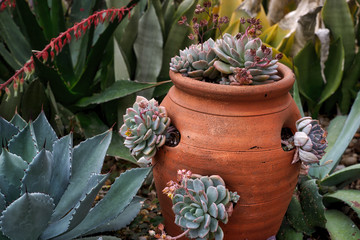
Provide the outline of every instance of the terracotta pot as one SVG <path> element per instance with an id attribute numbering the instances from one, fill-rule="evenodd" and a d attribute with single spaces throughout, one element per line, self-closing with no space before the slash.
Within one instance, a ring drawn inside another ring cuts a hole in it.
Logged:
<path id="1" fill-rule="evenodd" d="M 289 128 L 295 133 L 295 121 L 301 117 L 297 107 L 291 96 L 288 92 L 294 83 L 294 76 L 291 70 L 279 63 L 279 71 L 283 78 L 279 81 L 271 84 L 251 86 L 230 86 L 201 82 L 170 71 L 170 76 L 175 86 L 171 88 L 161 105 L 165 106 L 174 126 L 178 129 L 181 134 L 180 144 L 175 147 L 162 147 L 155 157 L 153 173 L 167 233 L 174 237 L 183 231 L 174 223 L 174 217 L 171 200 L 161 192 L 169 180 L 176 180 L 176 173 L 178 169 L 186 169 L 201 175 L 220 175 L 225 181 L 227 188 L 238 193 L 240 198 L 227 225 L 221 225 L 225 235 L 225 239 L 258 239 L 263 240 L 276 234 L 279 229 L 298 179 L 300 164 L 290 164 L 295 150 L 286 152 L 281 149 L 281 128 Z"/>

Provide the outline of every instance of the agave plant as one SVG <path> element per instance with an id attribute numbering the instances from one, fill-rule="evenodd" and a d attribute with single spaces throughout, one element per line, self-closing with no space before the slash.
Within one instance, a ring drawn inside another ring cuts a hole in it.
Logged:
<path id="1" fill-rule="evenodd" d="M 210 38 L 202 44 L 194 44 L 184 50 L 180 50 L 180 56 L 176 56 L 171 59 L 170 65 L 170 69 L 175 72 L 178 72 L 185 76 L 200 80 L 206 79 L 213 80 L 219 77 L 219 72 L 214 66 L 214 62 L 218 59 L 213 49 L 215 44 L 214 40 Z"/>
<path id="2" fill-rule="evenodd" d="M 136 156 L 140 156 L 149 159 L 155 155 L 158 148 L 164 145 L 166 140 L 166 131 L 170 124 L 170 119 L 167 115 L 165 108 L 158 105 L 158 102 L 154 99 L 148 100 L 144 97 L 138 96 L 132 108 L 128 108 L 124 117 L 124 123 L 120 129 L 120 133 L 125 139 L 124 144 L 127 148 L 131 149 L 131 153 Z"/>
<path id="3" fill-rule="evenodd" d="M 235 203 L 240 199 L 236 192 L 232 193 L 225 186 L 224 180 L 219 175 L 205 176 L 197 175 L 185 170 L 179 170 L 178 173 L 181 183 L 180 185 L 171 181 L 163 191 L 167 195 L 172 198 L 173 206 L 173 210 L 175 214 L 175 223 L 182 228 L 189 238 L 204 239 L 211 239 L 215 238 L 217 240 L 223 239 L 224 233 L 219 225 L 219 221 L 227 224 L 233 202 Z"/>
<path id="4" fill-rule="evenodd" d="M 126 172 L 116 179 L 106 196 L 93 207 L 92 206 L 97 194 L 109 176 L 109 174 L 100 174 L 104 157 L 111 140 L 111 130 L 82 142 L 73 148 L 72 133 L 59 140 L 43 112 L 32 122 L 26 123 L 18 114 L 9 122 L 0 117 L 0 133 L 3 149 L 0 149 L 0 226 L 3 239 L 47 239 L 72 239 L 80 236 L 118 229 L 130 223 L 140 210 L 141 206 L 141 198 L 134 197 L 149 172 L 149 169 L 134 169 Z"/>

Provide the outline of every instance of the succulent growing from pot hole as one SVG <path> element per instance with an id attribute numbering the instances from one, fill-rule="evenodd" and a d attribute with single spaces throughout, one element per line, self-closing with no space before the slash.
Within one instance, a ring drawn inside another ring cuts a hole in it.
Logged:
<path id="1" fill-rule="evenodd" d="M 200 80 L 207 79 L 212 80 L 218 78 L 220 74 L 213 65 L 216 60 L 218 60 L 215 53 L 213 49 L 215 42 L 210 38 L 202 44 L 194 44 L 184 50 L 180 50 L 180 56 L 176 56 L 171 59 L 170 65 L 170 69 L 175 72 L 178 72 L 185 76 Z"/>
<path id="2" fill-rule="evenodd" d="M 239 82 L 242 84 L 262 84 L 272 82 L 281 79 L 278 75 L 277 67 L 276 63 L 278 62 L 279 55 L 274 60 L 272 57 L 272 49 L 265 46 L 259 38 L 254 38 L 249 34 L 247 30 L 244 34 L 240 34 L 233 36 L 227 33 L 224 34 L 222 39 L 217 39 L 214 50 L 219 59 L 214 64 L 215 68 L 229 78 L 227 84 L 238 85 L 237 76 L 239 74 L 246 77 L 246 81 Z M 245 71 L 246 75 L 244 75 L 244 69 Z"/>
<path id="3" fill-rule="evenodd" d="M 138 96 L 132 108 L 128 108 L 124 117 L 124 123 L 120 129 L 120 134 L 125 138 L 124 145 L 131 150 L 131 153 L 136 156 L 145 157 L 147 160 L 154 156 L 158 148 L 165 144 L 166 138 L 166 130 L 170 124 L 170 119 L 167 115 L 165 108 L 158 105 L 158 102 L 154 99 L 148 100 L 144 97 Z"/>
<path id="4" fill-rule="evenodd" d="M 172 198 L 173 206 L 173 210 L 175 214 L 175 223 L 182 228 L 189 238 L 210 239 L 214 238 L 217 240 L 223 239 L 224 234 L 219 224 L 220 221 L 226 224 L 231 213 L 228 212 L 232 210 L 232 203 L 239 201 L 239 196 L 236 192 L 232 193 L 225 186 L 224 180 L 219 175 L 205 176 L 197 175 L 185 170 L 178 170 L 178 180 L 180 180 L 180 185 L 171 181 L 163 191 L 165 193 Z"/>
<path id="5" fill-rule="evenodd" d="M 318 163 L 325 153 L 325 150 L 327 146 L 327 142 L 326 138 L 327 134 L 325 130 L 322 129 L 320 125 L 318 120 L 315 120 L 310 117 L 303 117 L 296 122 L 297 131 L 294 136 L 294 144 L 297 148 L 297 151 L 294 157 L 293 163 L 298 161 L 300 159 L 305 164 Z"/>

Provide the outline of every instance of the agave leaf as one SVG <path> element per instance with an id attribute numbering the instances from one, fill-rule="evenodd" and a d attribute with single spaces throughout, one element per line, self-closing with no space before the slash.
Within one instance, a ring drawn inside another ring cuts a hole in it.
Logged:
<path id="1" fill-rule="evenodd" d="M 5 211 L 6 205 L 6 200 L 4 195 L 0 192 L 0 216 L 2 213 L 4 209 Z"/>
<path id="2" fill-rule="evenodd" d="M 55 221 L 59 219 L 63 216 L 64 212 L 67 212 L 74 207 L 77 202 L 82 197 L 83 189 L 87 186 L 88 178 L 92 173 L 100 173 L 103 163 L 106 152 L 111 140 L 112 132 L 108 131 L 102 134 L 95 136 L 84 141 L 74 148 L 73 156 L 72 161 L 72 175 L 70 179 L 70 183 L 60 200 L 56 208 L 52 217 L 52 221 Z"/>
<path id="3" fill-rule="evenodd" d="M 347 2 L 344 0 L 327 0 L 324 4 L 322 11 L 322 17 L 326 27 L 329 28 L 335 39 L 341 37 L 345 53 L 345 64 L 344 69 L 347 70 L 350 66 L 352 62 L 355 55 L 355 35 L 353 22 L 352 17 Z"/>
<path id="4" fill-rule="evenodd" d="M 48 194 L 51 186 L 50 181 L 52 173 L 53 166 L 53 158 L 51 153 L 44 149 L 42 149 L 34 158 L 32 162 L 30 163 L 28 168 L 22 181 L 22 185 L 21 187 L 23 195 L 26 191 L 31 193 L 36 192 L 40 192 Z"/>
<path id="5" fill-rule="evenodd" d="M 284 218 L 281 226 L 276 236 L 276 239 L 279 240 L 303 240 L 303 233 L 299 232 L 298 232 L 292 227 L 291 226 L 286 219 L 287 218 Z"/>
<path id="6" fill-rule="evenodd" d="M 8 150 L 4 149 L 1 154 L 0 157 L 0 175 L 4 177 L 8 182 L 14 186 L 14 187 L 19 189 L 21 185 L 21 180 L 24 176 L 24 171 L 28 168 L 28 164 L 20 157 L 7 151 Z"/>
<path id="7" fill-rule="evenodd" d="M 325 212 L 326 220 L 327 220 L 326 227 L 330 235 L 331 239 L 335 240 L 352 239 L 359 239 L 360 237 L 360 231 L 353 221 L 344 214 L 342 212 L 335 210 L 328 210 Z"/>
<path id="8" fill-rule="evenodd" d="M 136 69 L 135 78 L 141 82 L 156 82 L 160 72 L 162 63 L 163 45 L 163 38 L 160 24 L 155 11 L 153 4 L 150 4 L 147 10 L 144 14 L 139 21 L 138 32 L 142 32 L 137 37 L 134 44 L 134 49 L 137 60 L 137 65 Z M 145 96 L 145 97 L 149 98 L 152 96 L 153 90 L 147 90 L 141 94 Z"/>
<path id="9" fill-rule="evenodd" d="M 32 122 L 30 121 L 28 125 L 20 132 L 11 139 L 8 146 L 10 152 L 15 154 L 19 156 L 24 160 L 29 163 L 31 162 L 33 158 L 37 153 L 38 149 Z"/>
<path id="10" fill-rule="evenodd" d="M 54 206 L 53 202 L 50 196 L 42 193 L 26 193 L 19 198 L 6 208 L 2 215 L 0 224 L 2 232 L 7 236 L 12 239 L 21 239 L 28 240 L 37 239 L 46 227 L 51 216 Z"/>
<path id="11" fill-rule="evenodd" d="M 22 130 L 27 124 L 27 122 L 16 112 L 12 119 L 10 121 L 11 125 L 12 124 L 20 130 Z"/>
<path id="12" fill-rule="evenodd" d="M 319 169 L 318 177 L 321 179 L 326 176 L 336 167 L 340 160 L 342 155 L 346 149 L 356 132 L 360 125 L 360 91 L 359 91 L 349 114 L 341 131 L 333 147 L 327 151 L 325 155 L 320 161 L 321 166 L 329 161 L 329 163 Z"/>
<path id="13" fill-rule="evenodd" d="M 290 203 L 286 213 L 286 219 L 295 230 L 299 232 L 304 232 L 309 235 L 310 235 L 315 231 L 313 227 L 314 226 L 309 226 L 305 220 L 305 216 L 300 202 L 298 198 L 294 195 L 293 195 Z"/>
<path id="14" fill-rule="evenodd" d="M 44 145 L 46 150 L 52 151 L 53 149 L 53 145 L 56 140 L 58 140 L 57 136 L 55 132 L 48 121 L 45 115 L 44 111 L 42 111 L 33 123 L 33 125 L 35 136 L 40 150 Z"/>
<path id="15" fill-rule="evenodd" d="M 341 201 L 345 202 L 347 204 L 360 216 L 360 192 L 359 190 L 349 189 L 347 190 L 339 190 L 333 193 L 328 194 L 324 195 L 324 200 L 325 204 L 327 203 L 331 203 Z"/>
<path id="16" fill-rule="evenodd" d="M 107 223 L 105 223 L 92 231 L 88 233 L 91 234 L 112 231 L 116 231 L 130 224 L 135 217 L 136 217 L 140 210 L 143 204 L 144 199 L 139 197 L 135 196 L 131 202 L 119 216 L 115 219 Z"/>
<path id="17" fill-rule="evenodd" d="M 119 176 L 121 177 L 116 179 L 111 188 L 104 198 L 94 207 L 80 224 L 72 230 L 59 237 L 54 239 L 69 239 L 77 237 L 85 234 L 97 228 L 106 222 L 112 221 L 118 217 L 132 201 L 135 195 L 145 179 L 150 172 L 151 168 L 136 168 L 127 171 Z M 114 210 L 113 206 L 117 206 Z"/>
<path id="18" fill-rule="evenodd" d="M 1 193 L 4 194 L 7 204 L 9 204 L 16 200 L 20 195 L 20 187 L 18 187 L 9 182 L 9 181 L 5 176 L 1 175 L 0 176 L 0 185 Z"/>
<path id="19" fill-rule="evenodd" d="M 73 145 L 72 134 L 70 134 L 54 142 L 53 149 L 53 153 L 52 151 L 53 156 L 52 173 L 50 181 L 51 188 L 49 190 L 49 195 L 54 199 L 54 203 L 57 204 L 68 186 L 71 173 L 71 169 L 72 149 Z"/>
<path id="20" fill-rule="evenodd" d="M 115 81 L 113 85 L 110 86 L 104 90 L 102 92 L 89 97 L 85 97 L 79 100 L 76 104 L 76 106 L 83 107 L 90 106 L 88 105 L 94 104 L 98 104 L 107 102 L 124 97 L 137 92 L 154 87 L 156 84 L 143 83 L 125 80 L 121 80 L 119 81 Z"/>
<path id="21" fill-rule="evenodd" d="M 48 1 L 34 0 L 34 5 L 33 3 L 35 13 L 38 19 L 39 24 L 42 28 L 45 34 L 47 39 L 51 39 L 53 37 L 54 33 L 51 19 L 50 14 L 50 9 L 48 5 Z"/>
<path id="22" fill-rule="evenodd" d="M 1 144 L 0 153 L 2 152 L 2 148 L 8 145 L 8 143 L 12 137 L 16 135 L 19 131 L 15 126 L 4 119 L 5 118 L 0 117 L 0 135 L 1 139 L 0 140 Z"/>

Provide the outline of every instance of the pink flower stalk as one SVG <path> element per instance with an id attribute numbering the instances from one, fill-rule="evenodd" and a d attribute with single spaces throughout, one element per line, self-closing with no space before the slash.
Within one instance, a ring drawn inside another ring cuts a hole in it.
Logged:
<path id="1" fill-rule="evenodd" d="M 44 63 L 48 61 L 50 55 L 51 61 L 55 60 L 54 59 L 55 55 L 58 55 L 66 44 L 69 44 L 72 39 L 71 34 L 73 34 L 77 40 L 90 28 L 92 24 L 97 27 L 99 23 L 103 23 L 107 20 L 113 22 L 117 17 L 119 22 L 127 12 L 130 15 L 131 10 L 135 5 L 135 4 L 128 8 L 125 7 L 113 9 L 108 9 L 97 12 L 87 18 L 76 24 L 72 27 L 61 33 L 58 37 L 51 39 L 50 43 L 41 51 L 35 53 L 35 55 L 38 59 L 43 61 Z M 0 85 L 0 93 L 3 88 L 8 89 L 8 85 L 16 81 L 16 79 L 20 79 L 15 85 L 20 87 L 20 91 L 22 91 L 23 87 L 24 78 L 27 79 L 34 73 L 35 69 L 33 55 L 25 64 L 21 69 L 17 70 L 15 74 L 4 83 Z M 4 0 L 1 4 L 9 2 L 15 4 L 15 0 Z M 8 94 L 9 91 L 4 91 Z"/>
<path id="2" fill-rule="evenodd" d="M 15 8 L 16 4 L 16 1 L 14 0 L 0 0 L 0 12 L 1 12 L 7 8 L 5 7 Z"/>

